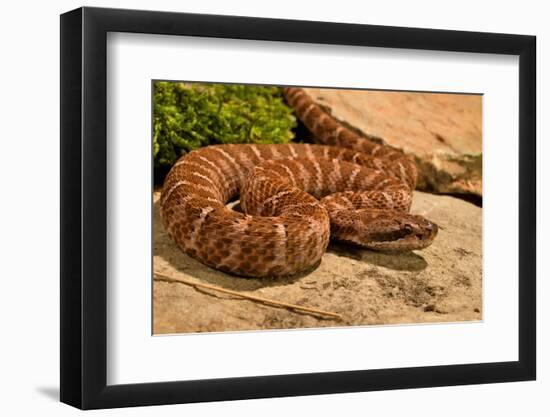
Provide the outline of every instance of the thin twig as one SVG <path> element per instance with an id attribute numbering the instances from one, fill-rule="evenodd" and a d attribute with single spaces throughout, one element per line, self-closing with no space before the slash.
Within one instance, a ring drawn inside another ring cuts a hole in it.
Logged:
<path id="1" fill-rule="evenodd" d="M 321 315 L 340 320 L 342 320 L 343 316 L 339 314 L 318 309 L 296 305 L 256 296 L 223 288 L 218 286 L 196 282 L 182 278 L 172 277 L 155 271 L 154 274 L 167 280 L 172 281 L 179 282 L 190 286 L 208 289 L 239 297 L 258 302 L 271 305 L 277 307 L 281 307 L 307 313 Z"/>

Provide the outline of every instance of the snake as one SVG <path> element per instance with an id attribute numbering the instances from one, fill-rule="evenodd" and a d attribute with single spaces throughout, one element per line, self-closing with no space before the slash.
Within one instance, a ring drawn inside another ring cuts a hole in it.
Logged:
<path id="1" fill-rule="evenodd" d="M 320 263 L 331 239 L 378 251 L 408 251 L 425 249 L 434 241 L 438 231 L 436 224 L 422 216 L 410 213 L 417 176 L 415 161 L 403 152 L 359 133 L 336 119 L 310 97 L 303 88 L 285 87 L 282 94 L 297 116 L 314 136 L 317 143 L 257 144 L 225 144 L 205 146 L 181 156 L 171 168 L 163 183 L 160 199 L 160 216 L 165 230 L 183 252 L 212 268 L 238 276 L 261 278 L 290 276 L 310 270 Z M 240 196 L 240 210 L 231 209 L 226 204 Z"/>

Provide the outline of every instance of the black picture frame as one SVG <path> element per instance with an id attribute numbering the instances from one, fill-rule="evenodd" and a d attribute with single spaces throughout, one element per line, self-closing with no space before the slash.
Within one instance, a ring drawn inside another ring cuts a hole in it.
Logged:
<path id="1" fill-rule="evenodd" d="M 83 7 L 61 15 L 61 306 L 61 401 L 76 407 L 86 409 L 290 396 L 534 380 L 536 376 L 536 132 L 536 40 L 534 36 L 334 23 L 162 12 L 94 8 Z M 278 41 L 515 55 L 519 56 L 519 301 L 519 361 L 402 368 L 247 377 L 107 386 L 107 307 L 106 262 L 107 214 L 106 71 L 106 38 L 108 32 L 122 32 Z"/>

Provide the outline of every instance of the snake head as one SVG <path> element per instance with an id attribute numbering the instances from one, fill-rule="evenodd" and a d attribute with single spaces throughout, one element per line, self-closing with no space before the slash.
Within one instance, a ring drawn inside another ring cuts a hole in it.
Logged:
<path id="1" fill-rule="evenodd" d="M 363 230 L 361 234 L 362 245 L 375 250 L 394 251 L 406 251 L 423 249 L 431 245 L 439 230 L 438 226 L 433 222 L 421 216 L 401 213 L 392 213 L 392 215 L 385 215 L 373 218 Z"/>
<path id="2" fill-rule="evenodd" d="M 370 209 L 348 211 L 349 216 L 331 216 L 331 235 L 338 240 L 350 241 L 361 246 L 376 250 L 389 251 L 407 251 L 423 249 L 429 246 L 435 238 L 439 228 L 435 223 L 421 216 L 401 212 Z"/>

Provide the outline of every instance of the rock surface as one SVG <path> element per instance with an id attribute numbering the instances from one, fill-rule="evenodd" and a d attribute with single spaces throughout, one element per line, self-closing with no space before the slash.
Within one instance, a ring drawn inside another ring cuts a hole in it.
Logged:
<path id="1" fill-rule="evenodd" d="M 469 94 L 446 94 L 327 89 L 306 88 L 307 93 L 319 104 L 337 119 L 366 136 L 390 145 L 415 156 L 420 171 L 418 189 L 441 193 L 450 193 L 482 195 L 482 96 Z"/>
<path id="2" fill-rule="evenodd" d="M 393 254 L 376 252 L 336 243 L 331 243 L 319 266 L 308 274 L 282 279 L 250 279 L 231 276 L 205 266 L 181 252 L 165 232 L 159 217 L 159 192 L 154 192 L 154 270 L 172 277 L 185 279 L 281 301 L 325 310 L 341 314 L 344 320 L 329 319 L 270 306 L 209 290 L 198 289 L 184 284 L 156 278 L 153 284 L 153 330 L 155 334 L 319 327 L 412 323 L 472 321 L 482 319 L 482 246 L 481 235 L 482 215 L 479 207 L 459 199 L 416 192 L 412 211 L 424 215 L 442 227 L 432 246 L 416 253 Z"/>

